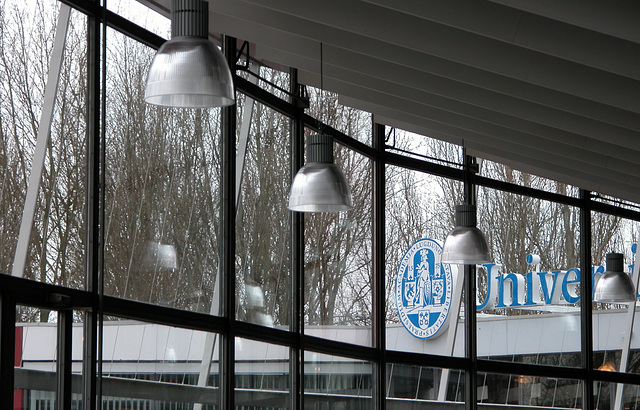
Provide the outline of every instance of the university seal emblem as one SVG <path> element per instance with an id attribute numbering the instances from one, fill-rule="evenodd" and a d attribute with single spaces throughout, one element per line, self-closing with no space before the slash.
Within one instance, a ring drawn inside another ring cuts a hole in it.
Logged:
<path id="1" fill-rule="evenodd" d="M 423 339 L 433 338 L 440 335 L 439 331 L 446 329 L 448 315 L 451 305 L 453 284 L 450 264 L 440 264 L 442 248 L 439 243 L 431 239 L 421 239 L 414 243 L 404 255 L 398 268 L 395 285 L 395 296 L 398 315 L 403 325 L 413 336 Z"/>

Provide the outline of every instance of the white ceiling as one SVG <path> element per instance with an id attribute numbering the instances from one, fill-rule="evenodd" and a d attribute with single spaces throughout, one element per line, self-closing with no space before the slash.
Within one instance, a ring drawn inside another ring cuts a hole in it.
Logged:
<path id="1" fill-rule="evenodd" d="M 267 0 L 210 0 L 210 32 L 227 34 L 252 43 L 252 53 L 258 58 L 299 69 L 301 83 L 320 86 L 320 46 L 322 42 L 324 88 L 339 94 L 342 103 L 372 112 L 377 121 L 466 146 L 470 154 L 512 165 L 518 169 L 556 179 L 594 191 L 640 202 L 640 56 L 640 2 L 633 0 L 532 0 L 528 1 L 408 0 Z M 142 0 L 156 9 L 170 9 L 170 0 Z"/>

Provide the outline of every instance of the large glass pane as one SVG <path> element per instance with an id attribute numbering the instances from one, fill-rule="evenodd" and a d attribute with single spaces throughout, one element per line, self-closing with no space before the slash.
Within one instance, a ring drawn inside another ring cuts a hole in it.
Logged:
<path id="1" fill-rule="evenodd" d="M 171 30 L 170 19 L 153 10 L 147 6 L 136 0 L 110 0 L 104 3 L 110 10 L 120 15 L 138 25 L 154 33 L 163 38 L 169 39 Z"/>
<path id="2" fill-rule="evenodd" d="M 592 198 L 595 202 L 599 202 L 635 211 L 640 211 L 640 204 L 630 201 L 621 199 L 608 195 L 601 194 L 597 193 L 592 193 Z"/>
<path id="3" fill-rule="evenodd" d="M 640 406 L 640 386 L 638 385 L 623 384 L 595 381 L 594 384 L 594 409 L 603 410 L 630 409 L 638 409 Z"/>
<path id="4" fill-rule="evenodd" d="M 236 67 L 237 74 L 253 83 L 257 84 L 260 88 L 278 97 L 283 100 L 287 101 L 291 101 L 290 82 L 290 77 L 288 73 L 283 71 L 265 66 L 260 66 L 258 67 L 253 63 L 246 67 Z M 245 54 L 240 63 L 244 66 L 246 56 Z M 247 51 L 252 52 L 246 49 L 241 50 L 246 53 Z"/>
<path id="5" fill-rule="evenodd" d="M 56 404 L 57 333 L 57 313 L 41 309 L 23 306 L 17 306 L 15 335 L 14 386 L 14 410 L 31 409 L 54 409 Z"/>
<path id="6" fill-rule="evenodd" d="M 441 403 L 442 408 L 463 408 L 465 380 L 463 371 L 428 367 L 404 365 L 389 363 L 387 367 L 386 404 L 387 409 L 406 409 L 409 402 L 412 409 L 427 409 L 434 408 L 435 402 Z"/>
<path id="7" fill-rule="evenodd" d="M 538 407 L 549 408 L 578 409 L 582 407 L 583 392 L 582 381 L 576 380 L 551 377 L 537 377 L 533 376 L 486 373 L 479 373 L 478 378 L 478 404 L 502 405 L 511 407 L 516 406 Z"/>
<path id="8" fill-rule="evenodd" d="M 336 144 L 335 163 L 344 173 L 352 191 L 354 206 L 351 211 L 330 213 L 305 213 L 305 264 L 304 269 L 305 291 L 305 333 L 316 336 L 358 344 L 371 345 L 372 294 L 372 165 L 369 159 L 357 153 Z"/>
<path id="9" fill-rule="evenodd" d="M 515 169 L 506 165 L 488 160 L 479 159 L 480 167 L 480 175 L 490 178 L 523 186 L 575 197 L 579 196 L 579 188 L 575 186 L 521 171 Z"/>
<path id="10" fill-rule="evenodd" d="M 372 388 L 373 384 L 373 368 L 372 363 L 359 360 L 310 352 L 305 352 L 304 359 L 304 398 L 305 408 L 319 410 L 339 409 L 362 410 L 373 408 Z"/>
<path id="11" fill-rule="evenodd" d="M 114 409 L 125 408 L 154 409 L 158 408 L 173 409 L 192 409 L 195 404 L 202 405 L 202 409 L 212 409 L 219 406 L 219 352 L 220 336 L 216 334 L 141 322 L 118 320 L 112 320 L 104 322 L 102 358 L 102 401 L 104 408 Z"/>
<path id="12" fill-rule="evenodd" d="M 307 87 L 310 99 L 310 107 L 305 111 L 311 116 L 353 138 L 368 145 L 371 145 L 372 127 L 372 118 L 370 113 L 351 107 L 340 104 L 338 94 L 312 87 Z"/>
<path id="13" fill-rule="evenodd" d="M 478 356 L 498 360 L 575 367 L 581 366 L 580 272 L 579 253 L 579 212 L 576 208 L 520 195 L 480 187 L 478 194 L 478 216 L 479 226 L 486 236 L 494 262 L 477 267 L 477 302 Z"/>
<path id="14" fill-rule="evenodd" d="M 638 308 L 636 303 L 594 303 L 592 312 L 593 326 L 594 367 L 603 370 L 610 370 L 635 373 L 640 373 L 640 343 L 635 335 L 637 331 Z M 615 216 L 597 212 L 593 212 L 591 216 L 592 230 L 592 280 L 594 288 L 593 296 L 595 300 L 597 288 L 606 268 L 606 258 L 609 253 L 623 253 L 623 274 L 632 276 L 634 286 L 637 286 L 637 244 L 640 239 L 638 228 L 638 222 Z"/>
<path id="15" fill-rule="evenodd" d="M 218 267 L 219 162 L 219 110 L 185 110 L 162 108 L 146 104 L 143 99 L 147 68 L 154 54 L 153 50 L 110 29 L 107 55 L 105 233 L 105 294 L 200 312 L 217 314 L 217 304 L 212 304 Z"/>
<path id="16" fill-rule="evenodd" d="M 385 129 L 385 148 L 390 152 L 438 163 L 462 167 L 463 160 L 462 155 L 462 148 L 458 145 L 447 142 L 442 140 L 396 128 L 387 126 Z"/>
<path id="17" fill-rule="evenodd" d="M 80 389 L 78 388 L 74 390 L 73 385 L 78 386 L 84 370 L 83 365 L 83 360 L 84 350 L 83 343 L 84 339 L 86 311 L 74 311 L 73 314 L 72 337 L 72 349 L 71 353 L 72 359 L 72 366 L 71 370 L 72 374 L 72 383 L 77 383 L 72 385 L 72 393 L 71 397 L 72 409 L 82 410 L 83 395 Z"/>
<path id="18" fill-rule="evenodd" d="M 242 409 L 265 408 L 290 409 L 289 348 L 286 347 L 237 338 L 235 348 L 235 406 Z"/>
<path id="19" fill-rule="evenodd" d="M 0 272 L 44 282 L 77 288 L 83 288 L 85 179 L 86 93 L 86 16 L 72 10 L 68 24 L 60 11 L 63 7 L 59 1 L 46 0 L 34 2 L 3 1 L 0 5 L 0 107 L 0 209 L 3 216 L 0 220 L 0 240 L 4 245 L 0 250 Z M 61 64 L 50 65 L 53 57 L 62 55 Z M 56 28 L 59 24 L 61 30 L 56 47 Z M 68 27 L 65 42 L 64 27 Z"/>
<path id="20" fill-rule="evenodd" d="M 460 201 L 462 186 L 459 182 L 394 166 L 386 166 L 386 175 L 385 243 L 386 249 L 386 340 L 388 349 L 452 356 L 464 356 L 464 327 L 461 314 L 463 276 L 457 265 L 443 265 L 439 264 L 443 241 L 453 225 L 452 221 L 454 205 Z"/>
<path id="21" fill-rule="evenodd" d="M 289 119 L 259 103 L 255 103 L 249 98 L 245 98 L 242 111 L 243 115 L 239 125 L 239 137 L 237 165 L 242 172 L 240 176 L 241 190 L 238 203 L 236 223 L 236 261 L 238 306 L 237 315 L 238 319 L 269 326 L 288 326 L 291 307 L 290 286 L 290 219 L 287 204 L 290 185 Z"/>

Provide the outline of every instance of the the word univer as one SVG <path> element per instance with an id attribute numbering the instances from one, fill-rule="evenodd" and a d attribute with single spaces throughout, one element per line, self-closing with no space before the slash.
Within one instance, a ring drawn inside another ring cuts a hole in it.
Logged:
<path id="1" fill-rule="evenodd" d="M 487 270 L 487 287 L 486 298 L 476 306 L 478 311 L 503 308 L 536 307 L 534 306 L 575 304 L 581 299 L 578 290 L 581 279 L 581 272 L 579 268 L 574 268 L 566 270 L 557 270 L 544 272 L 535 270 L 525 274 L 515 273 L 500 273 L 501 265 L 492 263 L 481 265 Z M 603 266 L 592 266 L 591 271 L 592 282 L 594 286 L 599 276 L 603 274 L 605 270 Z M 531 257 L 536 255 L 531 255 L 527 257 L 528 262 Z"/>

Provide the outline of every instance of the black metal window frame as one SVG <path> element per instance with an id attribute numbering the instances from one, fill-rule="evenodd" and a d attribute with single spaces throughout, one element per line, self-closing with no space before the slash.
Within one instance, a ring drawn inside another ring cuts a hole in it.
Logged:
<path id="1" fill-rule="evenodd" d="M 88 16 L 88 136 L 87 140 L 86 277 L 85 290 L 76 290 L 0 274 L 0 407 L 12 409 L 14 378 L 15 309 L 17 305 L 27 305 L 59 311 L 58 342 L 59 347 L 58 382 L 58 401 L 65 409 L 71 404 L 70 310 L 86 311 L 83 353 L 83 406 L 88 410 L 100 408 L 100 352 L 101 319 L 105 314 L 151 323 L 222 334 L 221 369 L 221 403 L 223 408 L 234 408 L 234 340 L 238 337 L 289 347 L 290 351 L 290 406 L 295 409 L 304 408 L 304 351 L 310 351 L 368 361 L 374 366 L 373 402 L 376 409 L 385 409 L 386 364 L 391 363 L 461 370 L 467 373 L 466 409 L 476 409 L 475 382 L 478 373 L 497 373 L 575 379 L 583 382 L 583 408 L 593 409 L 593 381 L 640 385 L 640 374 L 606 372 L 593 369 L 591 292 L 585 292 L 581 309 L 582 368 L 574 368 L 494 361 L 476 358 L 475 349 L 468 349 L 466 357 L 451 357 L 386 350 L 384 310 L 385 194 L 385 166 L 391 165 L 466 182 L 465 191 L 476 185 L 573 206 L 580 209 L 580 258 L 582 271 L 589 271 L 591 264 L 591 212 L 596 211 L 640 222 L 640 212 L 594 200 L 590 192 L 581 190 L 579 198 L 544 191 L 479 176 L 465 177 L 464 170 L 386 151 L 384 143 L 385 126 L 373 122 L 372 146 L 364 144 L 308 115 L 292 101 L 286 101 L 234 74 L 236 90 L 291 118 L 292 176 L 303 163 L 303 136 L 305 127 L 316 130 L 321 126 L 341 144 L 372 160 L 373 210 L 373 344 L 370 348 L 303 334 L 303 300 L 304 218 L 302 214 L 291 213 L 291 256 L 292 325 L 289 331 L 264 327 L 236 320 L 234 316 L 235 294 L 234 244 L 235 216 L 234 190 L 236 117 L 235 105 L 222 110 L 222 123 L 221 238 L 220 261 L 223 280 L 222 316 L 215 316 L 138 302 L 104 295 L 100 283 L 104 193 L 101 189 L 104 165 L 104 134 L 100 120 L 104 113 L 104 58 L 106 26 L 157 49 L 165 40 L 90 0 L 61 0 Z M 224 49 L 230 63 L 235 64 L 235 39 L 226 37 L 224 41 Z M 465 321 L 467 341 L 475 340 L 475 320 Z M 592 285 L 590 275 L 581 275 L 581 289 L 590 289 Z M 291 90 L 298 90 L 297 72 L 291 69 Z M 467 295 L 476 284 L 467 282 Z"/>

